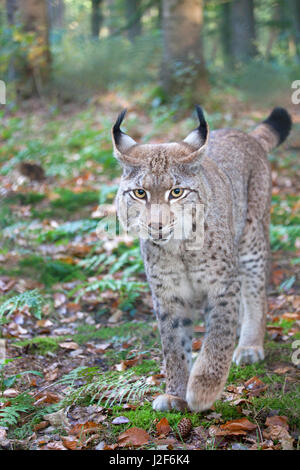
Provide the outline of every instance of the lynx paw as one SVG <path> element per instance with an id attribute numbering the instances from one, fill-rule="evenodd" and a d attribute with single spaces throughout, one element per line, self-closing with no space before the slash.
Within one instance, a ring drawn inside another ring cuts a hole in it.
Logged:
<path id="1" fill-rule="evenodd" d="M 218 397 L 213 395 L 213 394 L 208 397 L 207 394 L 202 394 L 199 390 L 196 392 L 192 389 L 188 389 L 186 399 L 189 407 L 191 411 L 198 412 L 206 410 L 211 408 L 213 404 Z"/>
<path id="2" fill-rule="evenodd" d="M 234 361 L 237 365 L 246 364 L 252 364 L 259 361 L 264 359 L 264 351 L 262 346 L 238 346 L 235 350 L 233 356 L 233 363 Z"/>
<path id="3" fill-rule="evenodd" d="M 169 411 L 173 409 L 178 411 L 182 411 L 183 412 L 188 409 L 188 407 L 186 401 L 174 395 L 166 394 L 162 394 L 164 395 L 160 395 L 153 401 L 152 406 L 154 410 L 159 411 Z"/>

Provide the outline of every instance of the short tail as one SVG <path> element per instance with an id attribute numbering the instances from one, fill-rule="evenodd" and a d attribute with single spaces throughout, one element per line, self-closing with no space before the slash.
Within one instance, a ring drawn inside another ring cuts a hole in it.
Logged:
<path id="1" fill-rule="evenodd" d="M 292 125 L 292 121 L 290 116 L 288 112 L 283 108 L 278 107 L 273 109 L 273 110 L 267 119 L 257 126 L 250 134 L 257 139 L 267 153 L 275 147 L 278 146 L 286 139 L 290 132 Z"/>

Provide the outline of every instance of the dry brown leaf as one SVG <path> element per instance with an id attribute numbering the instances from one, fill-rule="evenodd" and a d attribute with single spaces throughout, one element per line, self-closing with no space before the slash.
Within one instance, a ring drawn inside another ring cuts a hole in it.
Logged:
<path id="1" fill-rule="evenodd" d="M 75 450 L 79 447 L 80 447 L 78 440 L 74 437 L 70 436 L 64 437 L 66 436 L 61 436 L 61 440 L 62 440 L 64 446 L 69 450 Z"/>
<path id="2" fill-rule="evenodd" d="M 49 426 L 49 421 L 41 421 L 41 422 L 35 425 L 33 429 L 35 430 L 33 431 L 38 431 L 44 429 Z"/>
<path id="3" fill-rule="evenodd" d="M 288 418 L 285 416 L 280 416 L 274 415 L 276 416 L 267 417 L 266 422 L 265 421 L 266 426 L 272 426 L 277 425 L 275 426 L 280 426 L 288 430 L 289 428 L 288 422 Z"/>
<path id="4" fill-rule="evenodd" d="M 300 313 L 295 313 L 287 312 L 283 314 L 282 317 L 283 318 L 289 321 L 293 321 L 300 320 Z"/>
<path id="5" fill-rule="evenodd" d="M 121 447 L 133 446 L 138 447 L 145 445 L 149 442 L 150 437 L 148 433 L 143 429 L 135 427 L 132 427 L 127 430 L 118 437 L 118 446 Z"/>
<path id="6" fill-rule="evenodd" d="M 194 339 L 192 343 L 192 350 L 195 351 L 199 351 L 201 348 L 202 344 L 202 340 L 200 339 Z"/>
<path id="7" fill-rule="evenodd" d="M 69 422 L 67 417 L 66 415 L 66 411 L 65 409 L 61 409 L 58 411 L 53 413 L 47 414 L 44 415 L 43 418 L 48 421 L 49 421 L 52 426 L 57 427 L 61 427 L 66 428 L 69 426 Z"/>
<path id="8" fill-rule="evenodd" d="M 61 399 L 61 398 L 58 394 L 52 393 L 54 392 L 45 391 L 40 394 L 36 395 L 36 400 L 34 403 L 35 406 L 39 405 L 41 403 L 51 403 L 49 404 L 58 403 Z"/>
<path id="9" fill-rule="evenodd" d="M 281 446 L 283 450 L 293 450 L 293 443 L 294 439 L 292 438 L 288 432 L 288 430 L 280 425 L 272 425 L 267 428 L 267 429 L 263 431 L 263 435 L 266 439 L 277 440 L 281 443 Z"/>
<path id="10" fill-rule="evenodd" d="M 210 426 L 209 431 L 211 436 L 215 436 L 238 435 L 245 435 L 249 432 L 254 430 L 258 426 L 251 422 L 246 418 L 242 418 L 238 419 L 229 421 L 222 425 L 218 426 Z"/>
<path id="11" fill-rule="evenodd" d="M 39 320 L 36 322 L 36 326 L 40 328 L 48 328 L 52 326 L 53 324 L 54 323 L 47 319 L 41 319 L 43 320 Z"/>
<path id="12" fill-rule="evenodd" d="M 50 442 L 41 448 L 41 450 L 67 450 L 66 448 L 61 441 L 53 441 L 55 442 Z"/>
<path id="13" fill-rule="evenodd" d="M 124 360 L 120 363 L 115 365 L 114 368 L 119 371 L 123 371 L 130 367 L 134 366 L 135 365 L 139 362 L 140 358 L 138 357 L 136 357 L 136 358 L 128 360 Z"/>
<path id="14" fill-rule="evenodd" d="M 67 342 L 59 343 L 59 346 L 62 348 L 70 350 L 75 350 L 79 349 L 79 345 L 77 343 L 70 341 L 71 342 Z"/>
<path id="15" fill-rule="evenodd" d="M 248 393 L 246 394 L 250 397 L 257 396 L 264 392 L 268 387 L 268 385 L 262 382 L 258 377 L 254 376 L 244 383 L 244 385 Z"/>
<path id="16" fill-rule="evenodd" d="M 102 429 L 102 425 L 98 423 L 92 421 L 88 421 L 84 423 L 79 423 L 73 426 L 69 431 L 71 435 L 78 435 L 87 434 L 93 432 L 98 431 Z"/>
<path id="17" fill-rule="evenodd" d="M 274 370 L 274 373 L 281 375 L 282 374 L 286 374 L 288 371 L 293 370 L 293 367 L 289 366 L 285 366 L 283 367 L 279 367 Z"/>
<path id="18" fill-rule="evenodd" d="M 205 326 L 195 325 L 194 328 L 194 332 L 201 333 L 205 333 Z"/>
<path id="19" fill-rule="evenodd" d="M 167 435 L 171 432 L 171 428 L 167 419 L 168 418 L 163 417 L 156 425 L 156 430 L 159 435 L 163 434 L 164 435 L 166 436 Z"/>

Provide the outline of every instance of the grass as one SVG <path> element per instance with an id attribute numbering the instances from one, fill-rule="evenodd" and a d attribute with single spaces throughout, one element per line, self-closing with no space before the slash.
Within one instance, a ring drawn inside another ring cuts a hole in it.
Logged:
<path id="1" fill-rule="evenodd" d="M 67 339 L 69 337 L 63 336 L 54 338 L 46 336 L 39 336 L 41 337 L 36 337 L 29 339 L 21 340 L 14 343 L 13 342 L 13 346 L 20 348 L 26 348 L 32 353 L 40 354 L 45 355 L 49 352 L 53 353 L 57 351 L 59 347 L 59 343 Z"/>
<path id="2" fill-rule="evenodd" d="M 111 118 L 100 115 L 96 105 L 63 119 L 55 114 L 41 118 L 34 115 L 20 119 L 7 117 L 0 133 L 3 141 L 0 150 L 0 177 L 5 179 L 7 187 L 15 183 L 18 164 L 22 161 L 34 161 L 43 166 L 47 178 L 42 185 L 26 181 L 0 201 L 0 254 L 4 260 L 0 268 L 0 273 L 16 281 L 17 290 L 1 299 L 0 312 L 5 302 L 13 295 L 17 295 L 31 283 L 37 281 L 45 285 L 38 288 L 47 308 L 47 317 L 57 325 L 62 319 L 68 320 L 69 311 L 54 308 L 53 296 L 60 292 L 67 296 L 67 303 L 77 303 L 85 316 L 71 323 L 72 332 L 57 336 L 33 330 L 34 322 L 44 314 L 43 308 L 37 317 L 34 306 L 25 322 L 29 319 L 28 338 L 8 338 L 9 347 L 13 347 L 13 354 L 22 352 L 22 359 L 40 361 L 42 371 L 46 361 L 57 360 L 68 365 L 51 387 L 70 387 L 69 404 L 88 406 L 97 402 L 96 387 L 108 381 L 114 365 L 139 356 L 139 362 L 126 370 L 133 374 L 136 381 L 160 373 L 161 357 L 159 333 L 153 327 L 154 318 L 144 300 L 148 294 L 138 242 L 121 239 L 117 244 L 95 235 L 99 219 L 92 218 L 92 212 L 98 204 L 112 204 L 118 187 L 119 167 L 112 154 L 110 139 Z M 253 365 L 231 367 L 227 385 L 239 385 L 256 375 L 270 387 L 260 396 L 251 398 L 247 405 L 235 406 L 221 399 L 215 403 L 215 412 L 221 415 L 220 422 L 244 417 L 243 409 L 250 412 L 249 420 L 256 419 L 262 426 L 269 411 L 288 416 L 292 430 L 299 426 L 299 397 L 296 384 L 284 376 L 273 372 L 275 365 L 290 365 L 292 351 L 290 341 L 278 342 L 266 338 L 266 360 Z M 166 416 L 174 432 L 183 416 L 190 418 L 193 425 L 207 428 L 219 421 L 208 417 L 211 412 L 199 413 L 155 412 L 151 406 L 153 390 L 138 399 L 133 395 L 129 401 L 137 405 L 136 410 L 126 410 L 120 405 L 113 404 L 109 410 L 106 440 L 115 443 L 117 435 L 130 426 L 137 426 L 154 433 L 156 420 Z M 297 251 L 300 220 L 297 195 L 281 193 L 272 197 L 272 212 L 271 243 L 273 252 L 282 257 L 288 252 L 294 259 L 291 270 L 298 267 L 299 259 Z M 35 425 L 44 419 L 42 415 L 66 406 L 63 398 L 60 403 L 19 413 L 17 421 L 9 426 L 9 436 L 20 439 L 30 436 Z M 142 132 L 144 142 L 165 137 L 174 125 L 177 109 L 159 105 L 150 111 L 153 127 Z M 83 349 L 84 362 L 90 370 L 91 381 L 83 381 L 60 383 L 79 363 L 58 345 L 65 340 L 73 340 Z M 291 178 L 296 171 L 297 161 L 293 151 L 280 151 L 270 157 L 271 164 Z M 213 128 L 225 125 L 220 106 L 212 107 L 208 117 Z M 87 351 L 87 343 L 97 343 L 108 342 L 112 345 L 102 354 L 93 354 Z M 195 122 L 189 118 L 177 124 L 178 135 L 184 135 Z M 107 320 L 117 310 L 123 310 L 123 316 L 116 326 L 107 326 Z M 128 417 L 131 423 L 119 426 L 110 425 L 110 420 L 119 415 Z M 282 319 L 271 325 L 282 327 L 285 336 L 294 325 L 292 322 Z M 139 109 L 135 117 L 126 121 L 129 130 L 137 125 L 140 133 Z M 282 295 L 293 292 L 297 285 L 297 279 L 282 289 Z M 10 320 L 14 321 L 14 316 L 25 303 L 24 299 L 11 313 Z M 113 370 L 117 384 L 125 373 Z M 92 368 L 98 359 L 102 367 Z M 27 387 L 16 379 L 16 386 Z M 31 406 L 25 395 L 24 406 Z M 88 324 L 85 319 L 92 319 L 96 324 Z M 207 447 L 216 448 L 214 442 Z"/>

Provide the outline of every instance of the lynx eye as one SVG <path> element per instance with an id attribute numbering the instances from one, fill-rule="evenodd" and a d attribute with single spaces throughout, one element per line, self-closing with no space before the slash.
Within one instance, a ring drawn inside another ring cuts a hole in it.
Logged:
<path id="1" fill-rule="evenodd" d="M 175 189 L 171 190 L 169 197 L 172 198 L 178 198 L 182 196 L 184 192 L 184 190 L 180 188 L 173 188 Z"/>
<path id="2" fill-rule="evenodd" d="M 146 197 L 146 192 L 142 189 L 137 189 L 133 191 L 133 194 L 139 199 L 145 199 Z"/>

